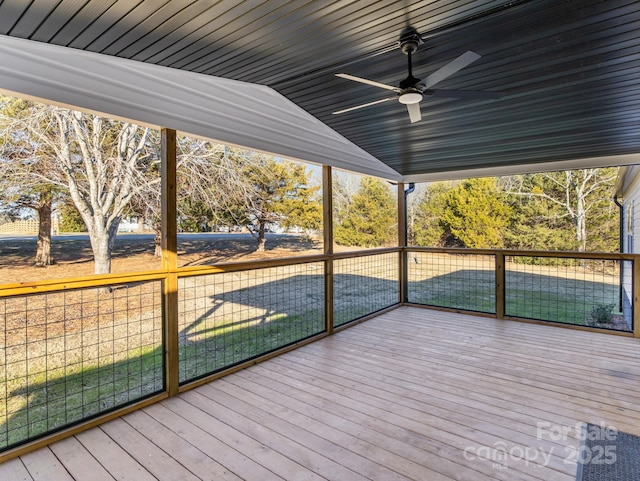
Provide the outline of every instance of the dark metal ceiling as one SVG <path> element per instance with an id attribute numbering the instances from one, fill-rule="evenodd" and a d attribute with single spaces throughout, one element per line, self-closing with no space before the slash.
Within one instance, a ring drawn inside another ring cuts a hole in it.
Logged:
<path id="1" fill-rule="evenodd" d="M 5 0 L 0 3 L 0 33 L 212 75 L 269 85 L 364 149 L 404 175 L 640 153 L 640 2 L 627 0 L 556 0 L 502 1 L 448 0 L 419 1 L 297 0 Z M 423 120 L 411 125 L 404 106 L 393 101 L 338 115 L 331 112 L 389 96 L 384 90 L 335 77 L 340 72 L 395 85 L 406 77 L 406 58 L 396 44 L 401 29 L 410 23 L 428 40 L 414 56 L 414 75 L 422 78 L 469 49 L 483 57 L 439 84 L 438 88 L 501 91 L 507 94 L 501 100 L 473 101 L 454 99 L 426 99 L 421 103 Z"/>

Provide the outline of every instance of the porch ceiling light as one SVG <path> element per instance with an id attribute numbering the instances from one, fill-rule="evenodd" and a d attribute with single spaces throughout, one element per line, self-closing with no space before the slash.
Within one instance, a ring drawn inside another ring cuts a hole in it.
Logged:
<path id="1" fill-rule="evenodd" d="M 419 103 L 422 99 L 423 97 L 421 93 L 415 92 L 408 92 L 401 95 L 400 95 L 398 99 L 400 103 L 405 104 L 414 104 Z"/>

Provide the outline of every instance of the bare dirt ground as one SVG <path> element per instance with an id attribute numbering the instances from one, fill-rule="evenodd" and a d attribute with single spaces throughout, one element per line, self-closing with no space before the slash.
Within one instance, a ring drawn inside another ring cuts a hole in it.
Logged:
<path id="1" fill-rule="evenodd" d="M 264 253 L 255 251 L 256 242 L 250 234 L 180 234 L 178 242 L 178 262 L 180 267 L 253 260 L 309 255 L 322 253 L 322 240 L 309 239 L 298 235 L 280 234 L 268 234 Z M 33 266 L 36 242 L 35 237 L 0 237 L 0 284 L 8 284 L 33 281 L 84 276 L 93 274 L 93 257 L 88 237 L 84 235 L 62 235 L 53 237 L 52 246 L 52 254 L 56 264 L 45 268 L 37 268 Z M 112 260 L 112 273 L 118 273 L 155 270 L 161 267 L 160 259 L 154 256 L 154 246 L 153 235 L 124 234 L 118 236 Z"/>

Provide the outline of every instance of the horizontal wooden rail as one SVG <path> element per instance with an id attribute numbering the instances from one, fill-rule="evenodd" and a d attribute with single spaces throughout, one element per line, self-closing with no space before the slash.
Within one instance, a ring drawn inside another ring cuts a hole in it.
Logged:
<path id="1" fill-rule="evenodd" d="M 335 253 L 331 256 L 335 259 L 344 259 L 361 257 L 379 255 L 389 253 L 396 253 L 401 252 L 402 248 L 398 247 L 392 247 L 388 248 L 381 248 L 366 250 L 351 251 Z"/>
<path id="2" fill-rule="evenodd" d="M 516 257 L 536 257 L 559 258 L 582 259 L 621 260 L 625 260 L 632 261 L 640 258 L 640 254 L 635 254 L 612 252 L 614 253 L 594 252 L 562 251 L 515 250 L 505 249 L 478 249 L 456 248 L 407 247 L 401 249 L 408 252 L 418 252 L 443 253 L 457 255 L 493 255 L 500 254 L 506 257 L 512 256 Z"/>
<path id="3" fill-rule="evenodd" d="M 89 276 L 85 276 L 73 278 L 51 279 L 39 281 L 32 281 L 10 284 L 6 284 L 0 285 L 0 298 L 11 296 L 34 294 L 53 292 L 64 290 L 100 287 L 165 279 L 167 275 L 166 271 L 158 270 L 152 271 L 144 271 L 132 273 L 123 273 Z"/>
<path id="4" fill-rule="evenodd" d="M 101 287 L 119 284 L 165 279 L 169 273 L 177 272 L 178 277 L 187 277 L 228 272 L 234 272 L 319 262 L 323 262 L 329 259 L 340 259 L 353 258 L 400 252 L 401 248 L 397 247 L 387 248 L 351 251 L 338 253 L 258 260 L 184 267 L 180 267 L 176 269 L 158 270 L 83 276 L 79 277 L 40 280 L 16 283 L 0 284 L 0 298 L 10 296 L 52 292 L 70 289 Z"/>
<path id="5" fill-rule="evenodd" d="M 178 268 L 177 271 L 179 277 L 187 277 L 230 272 L 236 272 L 269 268 L 304 264 L 318 262 L 324 262 L 330 256 L 322 254 L 315 255 L 294 257 L 273 259 L 258 260 L 203 266 L 194 266 Z"/>

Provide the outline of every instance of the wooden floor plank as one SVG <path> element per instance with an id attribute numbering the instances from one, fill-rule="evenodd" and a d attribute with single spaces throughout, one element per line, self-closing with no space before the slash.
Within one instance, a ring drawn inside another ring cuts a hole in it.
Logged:
<path id="1" fill-rule="evenodd" d="M 260 385 L 266 388 L 273 386 L 272 398 L 280 396 L 284 399 L 296 399 L 310 407 L 295 405 L 294 409 L 301 409 L 303 413 L 321 422 L 328 423 L 332 426 L 338 426 L 348 434 L 356 436 L 364 442 L 387 447 L 399 456 L 409 456 L 412 461 L 418 463 L 427 456 L 409 449 L 406 445 L 395 443 L 388 436 L 377 436 L 376 433 L 350 421 L 351 416 L 340 417 L 332 413 L 334 403 L 341 402 L 338 398 L 331 396 L 322 400 L 324 389 L 314 387 L 312 383 L 303 383 L 288 375 L 274 376 L 259 365 L 242 373 L 242 377 L 246 377 L 255 385 Z M 491 446 L 503 440 L 509 448 L 523 445 L 512 432 L 504 431 L 502 435 L 486 434 L 482 429 L 486 430 L 488 425 L 477 420 L 469 426 L 454 422 L 446 416 L 433 416 L 429 411 L 437 409 L 434 405 L 424 409 L 422 404 L 408 401 L 401 396 L 388 392 L 382 397 L 387 400 L 386 408 L 390 413 L 403 407 L 403 414 L 411 419 L 425 423 L 430 419 L 436 420 L 427 430 L 422 431 L 426 436 L 441 431 L 463 431 L 467 434 L 466 439 L 457 445 L 459 455 L 462 455 L 464 448 L 471 446 Z M 380 386 L 375 386 L 370 389 L 356 394 L 360 402 L 378 397 Z M 533 473 L 540 472 L 535 466 L 529 465 L 524 468 Z M 567 479 L 560 474 L 557 479 Z M 323 406 L 327 409 L 324 412 L 320 410 Z M 419 425 L 416 421 L 414 429 Z M 559 460 L 553 460 L 555 465 Z M 458 472 L 457 477 L 463 476 Z M 481 478 L 476 472 L 474 475 Z"/>
<path id="2" fill-rule="evenodd" d="M 463 459 L 462 466 L 458 469 L 451 460 L 460 454 L 458 450 L 443 443 L 437 442 L 431 437 L 425 436 L 415 430 L 415 425 L 408 423 L 404 426 L 387 423 L 391 428 L 384 428 L 385 421 L 378 417 L 359 415 L 355 412 L 350 412 L 351 418 L 364 426 L 374 429 L 379 429 L 398 440 L 402 440 L 411 445 L 418 446 L 425 451 L 420 452 L 426 458 L 431 458 L 434 464 L 440 467 L 446 465 L 449 475 L 456 479 L 465 479 L 464 476 L 470 476 L 470 479 L 484 479 L 483 474 L 491 475 L 491 479 L 503 479 L 511 481 L 528 480 L 535 479 L 527 476 L 498 476 L 494 478 L 495 474 L 491 468 L 485 470 L 483 464 L 475 464 L 473 469 L 466 469 L 466 474 L 459 474 L 470 464 Z M 207 396 L 213 395 L 219 400 L 222 392 L 228 395 L 228 406 L 241 406 L 242 411 L 253 418 L 263 420 L 274 411 L 271 399 L 260 397 L 243 389 L 237 383 L 237 379 L 232 382 L 218 383 L 214 386 L 210 386 L 206 393 Z M 342 462 L 350 456 L 344 455 L 333 458 Z M 291 436 L 291 427 L 283 426 L 283 431 Z M 436 454 L 442 458 L 436 460 L 431 454 Z M 392 413 L 385 412 L 385 418 L 389 417 Z M 333 409 L 340 410 L 339 406 L 335 405 Z M 346 479 L 344 478 L 330 478 L 332 479 Z M 281 419 L 283 423 L 288 421 Z M 311 433 L 307 433 L 307 439 Z"/>
<path id="3" fill-rule="evenodd" d="M 640 435 L 640 342 L 636 339 L 403 306 L 324 339 L 148 407 L 84 433 L 0 465 L 0 481 L 25 481 L 204 480 L 406 481 L 410 480 L 467 481 L 574 481 L 576 461 L 569 454 L 579 444 L 574 431 L 566 438 L 551 438 L 548 431 L 540 431 L 538 422 L 549 428 L 574 430 L 581 422 L 606 423 L 622 431 Z"/>
<path id="4" fill-rule="evenodd" d="M 573 354 L 569 360 L 563 362 L 541 353 L 541 348 L 527 352 L 515 344 L 510 346 L 501 339 L 486 340 L 480 347 L 475 343 L 460 341 L 450 336 L 436 338 L 438 343 L 432 343 L 434 336 L 426 337 L 418 333 L 408 337 L 372 326 L 361 341 L 366 341 L 383 335 L 388 342 L 402 342 L 408 349 L 413 347 L 421 352 L 426 353 L 436 351 L 454 354 L 459 359 L 472 359 L 492 363 L 508 356 L 510 367 L 525 370 L 535 369 L 539 376 L 545 375 L 547 379 L 555 379 L 564 374 L 572 380 L 589 381 L 591 390 L 599 388 L 635 397 L 634 402 L 640 401 L 640 366 L 630 362 L 624 363 L 619 360 L 610 360 L 605 355 L 590 360 L 587 364 L 579 362 L 584 358 L 584 353 Z M 626 377 L 614 377 L 610 374 L 623 365 Z"/>
<path id="5" fill-rule="evenodd" d="M 148 471 L 150 479 L 155 478 L 159 480 L 165 480 L 169 481 L 179 479 L 185 481 L 198 481 L 199 478 L 192 473 L 182 465 L 179 459 L 175 459 L 166 453 L 154 443 L 143 436 L 134 428 L 121 419 L 117 419 L 102 426 L 102 430 L 112 439 L 116 442 L 123 451 L 127 453 Z M 139 479 L 146 479 L 143 476 Z"/>
<path id="6" fill-rule="evenodd" d="M 390 355 L 380 354 L 375 355 L 364 349 L 351 347 L 341 350 L 343 360 L 353 367 L 353 371 L 360 373 L 369 369 L 375 377 L 381 372 L 388 373 L 390 377 L 397 376 L 399 381 L 405 371 L 422 371 L 421 378 L 426 384 L 430 382 L 436 385 L 458 387 L 462 389 L 472 384 L 474 393 L 484 392 L 499 399 L 505 396 L 511 396 L 510 402 L 518 398 L 529 409 L 539 406 L 550 406 L 549 398 L 558 398 L 560 405 L 553 408 L 553 412 L 571 416 L 577 411 L 582 412 L 581 407 L 564 406 L 570 391 L 553 392 L 559 385 L 543 385 L 536 381 L 517 380 L 512 378 L 505 381 L 502 375 L 496 378 L 484 368 L 480 367 L 475 363 L 470 367 L 465 364 L 448 364 L 446 368 L 441 367 L 441 359 L 422 368 L 418 362 L 412 363 L 396 361 L 395 366 L 390 366 L 386 359 Z M 636 406 L 629 405 L 627 401 L 621 400 L 611 403 L 612 396 L 607 395 L 594 400 L 571 396 L 571 402 L 583 404 L 594 410 L 608 411 L 612 416 L 637 419 L 639 413 Z M 310 349 L 301 354 L 309 358 L 317 352 Z M 336 362 L 318 355 L 322 362 Z M 584 389 L 575 389 L 583 395 Z M 528 396 L 523 396 L 525 391 Z"/>
<path id="7" fill-rule="evenodd" d="M 342 420 L 337 419 L 329 420 L 327 415 L 323 419 L 310 405 L 308 411 L 301 410 L 283 396 L 274 391 L 269 395 L 278 399 L 280 405 L 288 406 L 287 418 L 301 426 L 306 426 L 309 430 L 330 441 L 340 445 L 359 455 L 367 458 L 389 468 L 391 472 L 386 472 L 385 479 L 419 479 L 431 470 L 423 468 L 415 462 L 387 450 L 385 445 L 380 438 L 378 443 L 368 442 L 355 435 L 341 430 L 339 424 Z M 440 480 L 444 481 L 450 479 L 435 472 L 425 476 L 429 479 Z"/>
<path id="8" fill-rule="evenodd" d="M 228 439 L 226 443 L 209 432 L 208 420 L 206 416 L 193 413 L 193 407 L 184 401 L 174 398 L 157 405 L 151 406 L 145 410 L 157 420 L 178 434 L 184 439 L 201 450 L 213 459 L 217 460 L 228 469 L 243 479 L 258 479 L 268 481 L 279 481 L 283 479 L 254 460 L 236 449 L 234 439 Z M 189 410 L 197 419 L 195 423 L 187 419 L 190 415 Z"/>
<path id="9" fill-rule="evenodd" d="M 73 481 L 72 477 L 48 448 L 44 448 L 36 452 L 29 453 L 20 457 L 28 470 L 34 481 Z M 0 479 L 5 479 L 1 477 Z"/>
<path id="10" fill-rule="evenodd" d="M 105 430 L 101 429 L 94 429 L 78 434 L 76 437 L 89 452 L 95 457 L 97 461 L 115 477 L 119 481 L 154 481 L 156 478 L 152 475 L 140 464 L 135 460 L 132 454 L 132 450 L 124 449 L 132 447 L 125 443 L 124 447 L 119 445 L 114 439 L 121 443 L 123 438 L 126 438 L 126 434 L 113 428 L 122 422 L 117 420 L 104 425 Z M 154 464 L 159 461 L 156 459 L 152 459 Z M 106 433 L 111 431 L 111 437 Z"/>
<path id="11" fill-rule="evenodd" d="M 222 437 L 235 439 L 235 448 L 252 459 L 258 462 L 266 468 L 285 479 L 297 480 L 322 481 L 321 477 L 281 454 L 244 433 L 251 430 L 250 422 L 245 421 L 241 429 L 237 429 L 227 424 L 218 417 L 217 409 L 220 407 L 197 391 L 188 391 L 180 398 L 198 409 L 181 409 L 186 414 L 188 419 L 206 427 L 212 433 L 219 433 Z"/>
<path id="12" fill-rule="evenodd" d="M 75 481 L 112 481 L 115 479 L 91 454 L 78 440 L 76 437 L 71 437 L 55 443 L 50 446 L 51 450 L 69 473 Z"/>
<path id="13" fill-rule="evenodd" d="M 305 446 L 306 438 L 298 442 L 292 439 L 289 432 L 285 430 L 283 434 L 265 425 L 264 417 L 268 414 L 263 411 L 258 416 L 252 406 L 238 399 L 226 394 L 212 385 L 207 385 L 197 391 L 215 404 L 216 417 L 223 422 L 239 430 L 250 437 L 298 463 L 326 479 L 347 479 L 355 481 L 366 481 L 366 478 L 334 461 L 328 457 Z M 239 404 L 243 407 L 238 409 Z"/>
<path id="14" fill-rule="evenodd" d="M 407 337 L 404 332 L 394 331 L 390 332 L 380 326 L 372 326 L 367 331 L 367 337 L 384 336 L 390 340 L 397 340 L 405 342 L 427 352 L 431 348 L 442 349 L 460 354 L 464 353 L 482 358 L 490 358 L 507 353 L 512 361 L 524 366 L 557 375 L 559 369 L 568 374 L 581 375 L 581 373 L 606 374 L 606 370 L 626 363 L 628 378 L 615 378 L 615 385 L 627 387 L 637 393 L 639 389 L 637 380 L 640 375 L 640 368 L 633 358 L 622 359 L 610 356 L 609 352 L 602 356 L 588 358 L 588 364 L 578 362 L 584 357 L 585 346 L 581 345 L 575 352 L 568 349 L 565 341 L 545 339 L 541 342 L 523 337 L 509 341 L 503 332 L 498 336 L 483 335 L 481 339 L 476 338 L 468 339 L 443 335 L 434 328 L 428 331 L 418 327 L 411 337 Z M 546 346 L 557 343 L 565 349 L 550 351 Z M 430 343 L 435 339 L 439 340 L 437 345 Z M 597 383 L 602 379 L 591 379 Z M 581 369 L 576 372 L 577 365 Z M 637 349 L 636 345 L 630 352 Z M 416 322 L 412 325 L 420 326 Z"/>
<path id="15" fill-rule="evenodd" d="M 514 396 L 494 395 L 495 391 L 482 391 L 478 389 L 470 390 L 468 380 L 463 378 L 459 380 L 450 378 L 445 379 L 441 376 L 434 376 L 432 372 L 427 372 L 420 375 L 421 385 L 413 387 L 417 393 L 424 392 L 444 403 L 454 403 L 473 408 L 480 417 L 486 412 L 500 416 L 497 423 L 509 427 L 513 427 L 523 423 L 529 427 L 534 419 L 548 419 L 549 412 L 530 405 L 523 404 L 521 399 Z M 343 376 L 333 377 L 329 373 L 340 368 L 340 362 L 322 357 L 315 357 L 307 350 L 303 355 L 281 360 L 278 362 L 288 362 L 289 367 L 294 364 L 297 370 L 325 379 L 325 374 L 332 382 L 344 385 L 348 385 L 351 381 Z M 367 362 L 362 363 L 360 359 L 349 358 L 350 373 L 379 377 L 383 376 L 388 377 L 389 373 L 383 375 L 379 374 L 389 370 L 388 365 L 383 372 L 377 365 L 369 366 Z M 555 414 L 554 423 L 573 422 L 572 418 L 565 416 Z M 409 375 L 402 371 L 395 371 L 391 374 L 400 380 L 406 379 Z"/>
<path id="16" fill-rule="evenodd" d="M 440 405 L 419 401 L 420 410 L 413 410 L 404 402 L 405 410 L 399 409 L 402 404 L 400 399 L 387 399 L 386 409 L 377 404 L 362 391 L 347 388 L 348 383 L 331 384 L 317 379 L 311 387 L 304 388 L 305 392 L 315 393 L 319 397 L 330 401 L 333 410 L 342 416 L 375 429 L 393 433 L 399 439 L 407 439 L 422 450 L 450 459 L 472 470 L 486 471 L 475 463 L 468 463 L 461 454 L 464 447 L 479 441 L 478 435 L 472 438 L 459 435 L 467 433 L 477 433 L 483 429 L 476 423 L 465 424 L 471 414 L 484 423 L 487 422 L 472 411 L 466 412 L 461 409 L 457 409 L 455 404 L 445 400 L 444 404 L 450 411 L 444 415 L 448 418 L 448 424 L 442 422 L 442 415 L 434 412 L 441 409 Z M 534 436 L 527 438 L 527 445 L 545 444 L 539 448 L 552 451 L 546 443 L 538 443 Z M 486 473 L 501 479 L 500 473 L 493 473 L 492 468 Z M 501 437 L 491 438 L 486 437 L 485 441 L 497 442 Z M 444 435 L 433 436 L 433 429 L 437 429 L 439 433 L 449 433 Z M 511 472 L 504 478 L 511 480 L 517 477 Z M 524 474 L 517 479 L 532 479 Z M 295 377 L 293 373 L 285 371 L 287 376 Z M 503 430 L 503 437 L 512 433 Z M 379 386 L 374 388 L 374 392 L 380 393 Z M 437 461 L 439 465 L 447 464 L 446 461 Z M 530 424 L 521 429 L 521 435 Z M 317 378 L 326 379 L 320 373 Z M 469 473 L 474 477 L 480 477 L 476 474 Z M 454 441 L 452 433 L 457 433 Z M 397 396 L 402 397 L 402 393 L 398 392 Z M 559 445 L 550 447 L 558 449 Z M 408 430 L 409 436 L 403 432 Z M 332 381 L 338 380 L 333 376 Z M 402 411 L 402 416 L 397 415 Z"/>
<path id="17" fill-rule="evenodd" d="M 628 417 L 638 418 L 640 413 L 630 397 L 614 390 L 601 390 L 596 392 L 590 387 L 592 383 L 589 380 L 582 384 L 561 375 L 551 379 L 540 376 L 536 371 L 530 370 L 515 371 L 504 367 L 505 363 L 509 363 L 509 358 L 498 357 L 491 363 L 485 363 L 475 358 L 473 362 L 456 360 L 447 360 L 447 352 L 438 351 L 438 353 L 429 355 L 423 353 L 411 356 L 414 365 L 418 367 L 425 363 L 430 363 L 430 368 L 446 374 L 460 372 L 462 376 L 471 380 L 474 386 L 485 386 L 491 389 L 500 389 L 504 386 L 509 391 L 525 389 L 530 391 L 530 395 L 539 397 L 541 403 L 546 399 L 553 398 L 563 401 L 570 395 L 577 403 L 586 405 L 593 409 L 607 411 L 613 414 L 623 412 Z M 372 344 L 364 340 L 350 340 L 347 347 L 341 347 L 342 352 L 347 351 L 347 356 L 359 357 L 363 351 L 368 355 L 385 358 L 391 356 L 375 348 L 365 349 Z M 576 392 L 580 392 L 580 396 L 575 396 Z"/>
<path id="18" fill-rule="evenodd" d="M 398 480 L 406 478 L 371 460 L 350 450 L 348 446 L 343 446 L 330 441 L 331 436 L 325 432 L 329 427 L 312 425 L 312 420 L 298 415 L 284 404 L 278 404 L 268 397 L 262 397 L 250 391 L 242 389 L 236 385 L 238 378 L 234 379 L 232 384 L 230 378 L 225 378 L 213 386 L 218 392 L 233 393 L 240 392 L 240 396 L 233 399 L 233 405 L 245 416 L 254 420 L 258 420 L 269 428 L 286 436 L 293 440 L 304 444 L 310 449 L 361 475 L 367 479 L 376 480 L 380 479 L 389 480 Z M 356 480 L 360 477 L 356 475 L 338 479 L 352 479 Z M 207 390 L 204 395 L 212 396 L 211 391 Z"/>
<path id="19" fill-rule="evenodd" d="M 140 410 L 127 415 L 123 420 L 126 422 L 172 457 L 178 460 L 203 481 L 241 481 L 241 478 L 230 471 L 202 451 L 156 420 L 145 411 Z"/>
<path id="20" fill-rule="evenodd" d="M 0 480 L 5 481 L 33 481 L 33 479 L 25 466 L 21 460 L 16 458 L 0 464 Z"/>

